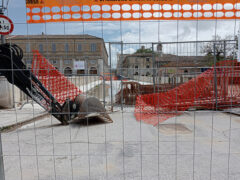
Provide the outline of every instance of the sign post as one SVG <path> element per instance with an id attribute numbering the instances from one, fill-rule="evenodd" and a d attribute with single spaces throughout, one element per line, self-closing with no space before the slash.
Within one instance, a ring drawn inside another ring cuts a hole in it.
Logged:
<path id="1" fill-rule="evenodd" d="M 2 143 L 1 130 L 0 132 L 0 180 L 5 180 L 4 165 L 3 155 L 2 148 Z M 4 0 L 2 0 L 2 6 L 0 10 L 0 16 L 5 16 L 3 15 L 4 7 Z M 2 44 L 6 42 L 5 41 L 4 34 L 1 34 L 0 32 L 1 36 L 1 42 Z M 12 31 L 13 29 L 13 23 L 12 25 Z M 10 21 L 12 22 L 11 19 Z M 1 29 L 0 31 L 1 33 Z"/>

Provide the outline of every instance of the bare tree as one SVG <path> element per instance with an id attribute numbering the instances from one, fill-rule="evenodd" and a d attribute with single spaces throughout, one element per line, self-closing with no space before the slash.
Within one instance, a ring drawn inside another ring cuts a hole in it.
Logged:
<path id="1" fill-rule="evenodd" d="M 214 36 L 213 41 L 203 45 L 201 48 L 201 53 L 205 54 L 208 58 L 209 60 L 213 59 L 214 55 L 214 47 L 215 49 L 215 53 L 217 61 L 220 61 L 224 59 L 224 57 L 228 59 L 234 59 L 236 58 L 237 48 L 237 40 L 238 40 L 237 36 L 236 36 L 229 35 L 224 38 L 222 38 L 219 36 Z M 228 41 L 231 40 L 236 40 L 236 42 L 232 41 Z"/>

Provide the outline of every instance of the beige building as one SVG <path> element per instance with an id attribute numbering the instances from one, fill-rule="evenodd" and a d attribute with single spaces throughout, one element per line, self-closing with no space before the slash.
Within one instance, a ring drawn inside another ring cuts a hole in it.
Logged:
<path id="1" fill-rule="evenodd" d="M 42 35 L 20 35 L 10 36 L 6 38 L 6 41 L 17 44 L 23 49 L 24 53 L 24 60 L 28 68 L 31 68 L 31 66 L 33 55 L 32 51 L 37 50 L 55 66 L 58 70 L 66 75 L 93 74 L 98 74 L 102 75 L 104 72 L 108 72 L 108 56 L 104 41 L 104 39 L 89 35 Z"/>
<path id="2" fill-rule="evenodd" d="M 122 64 L 122 67 L 118 69 L 119 74 L 121 74 L 126 77 L 132 78 L 134 76 L 152 76 L 153 74 L 152 67 L 153 69 L 153 60 L 151 52 L 150 54 L 136 54 L 128 55 L 125 59 Z"/>
<path id="3" fill-rule="evenodd" d="M 202 73 L 205 70 L 208 63 L 206 56 L 179 56 L 171 54 L 164 54 L 162 51 L 162 45 L 158 44 L 156 52 L 149 49 L 145 49 L 144 45 L 143 47 L 132 54 L 126 54 L 118 55 L 117 74 L 131 79 L 138 79 L 136 80 L 142 79 L 143 81 L 148 80 L 152 81 L 153 76 L 155 72 L 155 81 L 160 84 L 173 83 L 183 83 L 193 78 L 197 75 Z"/>
<path id="4" fill-rule="evenodd" d="M 162 54 L 160 49 L 159 48 L 157 52 L 151 52 L 153 51 L 149 49 L 145 49 L 145 48 L 143 45 L 138 51 L 133 54 L 119 54 L 118 56 L 117 71 L 117 75 L 121 75 L 125 77 L 132 78 L 135 76 L 153 76 L 153 64 L 155 63 L 155 59 L 160 57 Z"/>
<path id="5" fill-rule="evenodd" d="M 158 68 L 156 75 L 157 75 L 157 82 L 160 84 L 179 84 L 187 82 L 193 78 L 197 77 L 199 75 L 208 69 L 208 68 L 206 65 L 205 61 L 201 61 L 195 62 L 188 59 L 189 60 L 179 62 L 173 61 Z"/>

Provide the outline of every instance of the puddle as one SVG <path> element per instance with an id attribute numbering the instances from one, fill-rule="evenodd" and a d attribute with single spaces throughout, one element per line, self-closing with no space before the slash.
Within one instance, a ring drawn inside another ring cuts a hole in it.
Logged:
<path id="1" fill-rule="evenodd" d="M 177 133 L 178 134 L 190 134 L 193 132 L 184 125 L 182 124 L 159 124 L 159 132 L 161 132 L 161 133 L 170 135 L 175 134 L 176 131 Z M 158 127 L 157 125 L 156 127 Z"/>

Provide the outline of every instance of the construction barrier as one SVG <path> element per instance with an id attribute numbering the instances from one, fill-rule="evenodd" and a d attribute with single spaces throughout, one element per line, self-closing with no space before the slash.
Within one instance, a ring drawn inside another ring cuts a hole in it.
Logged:
<path id="1" fill-rule="evenodd" d="M 213 67 L 209 69 L 200 75 L 181 85 L 173 89 L 166 92 L 153 94 L 141 95 L 137 97 L 135 109 L 135 116 L 138 121 L 143 121 L 149 124 L 155 125 L 177 115 L 182 114 L 182 112 L 187 110 L 192 107 L 197 107 L 207 109 L 224 109 L 232 107 L 240 107 L 240 64 L 236 61 L 229 61 L 220 61 L 215 68 Z"/>

